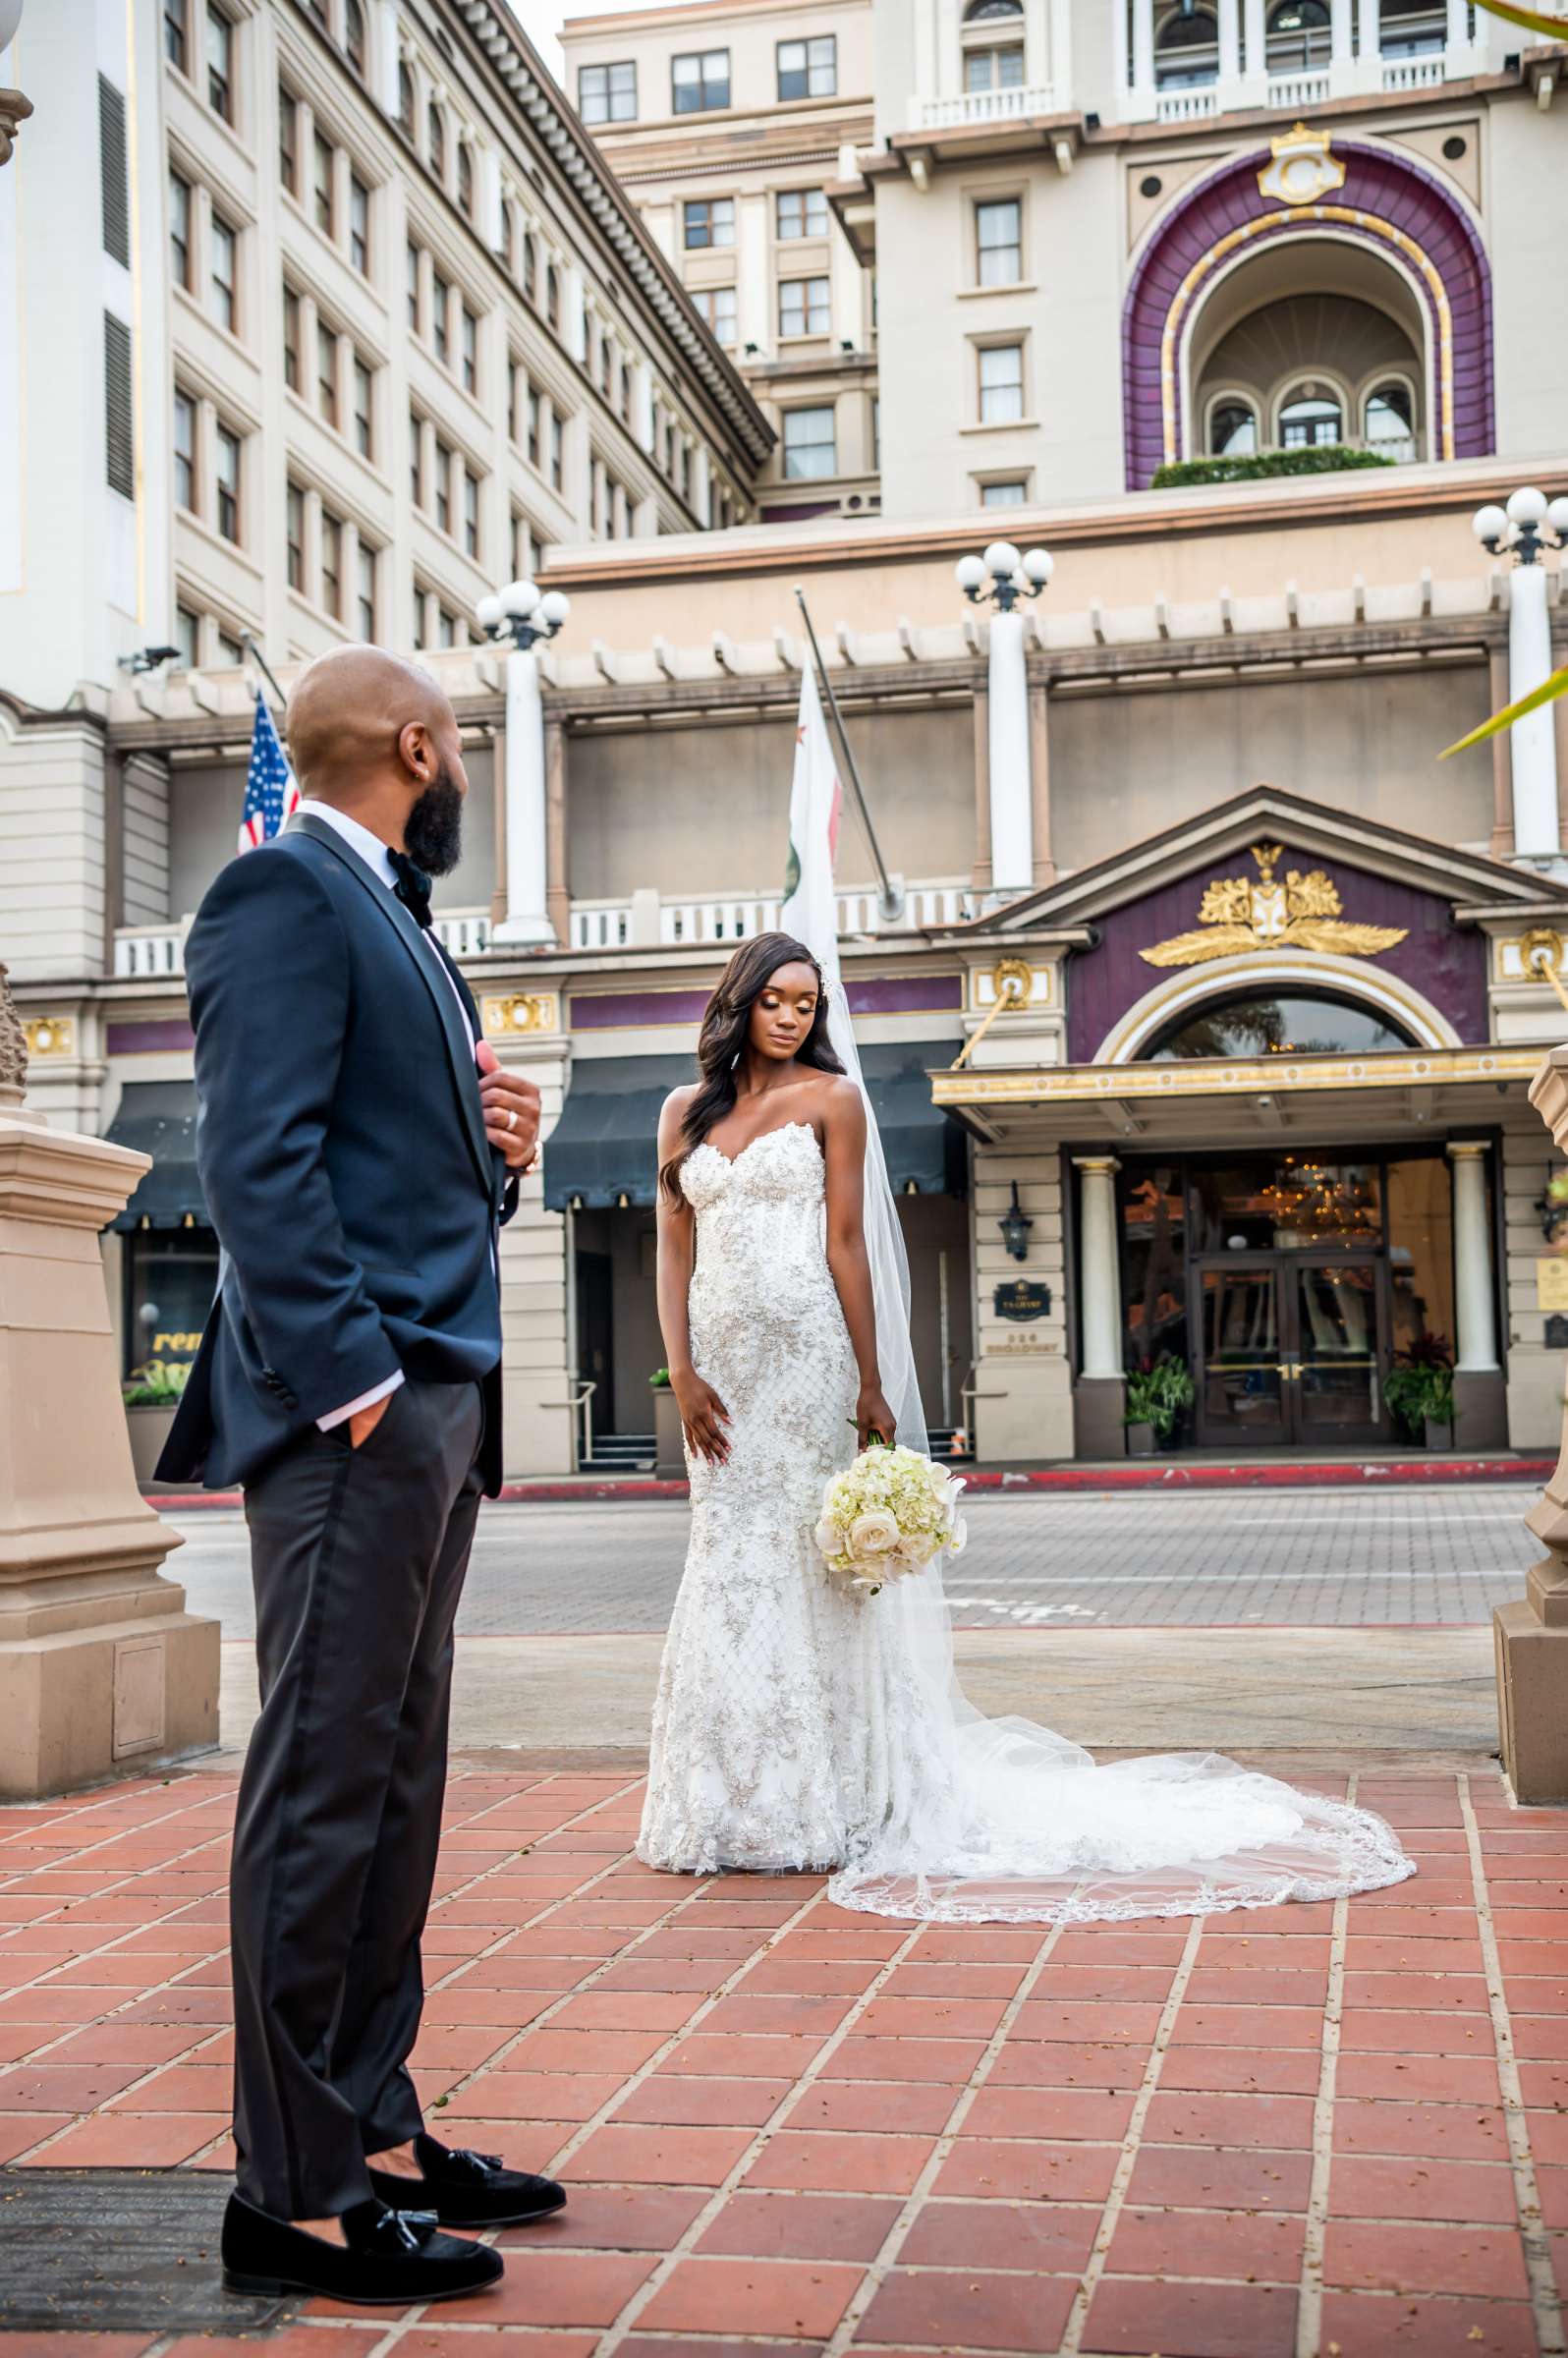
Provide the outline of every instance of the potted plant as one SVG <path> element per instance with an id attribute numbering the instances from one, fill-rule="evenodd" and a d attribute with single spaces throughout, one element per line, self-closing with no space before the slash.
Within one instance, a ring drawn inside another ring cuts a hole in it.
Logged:
<path id="1" fill-rule="evenodd" d="M 1452 1351 L 1447 1336 L 1425 1330 L 1396 1355 L 1396 1363 L 1385 1380 L 1384 1395 L 1394 1422 L 1405 1437 L 1429 1449 L 1446 1450 L 1453 1446 L 1454 1377 Z"/>
<path id="2" fill-rule="evenodd" d="M 140 1488 L 152 1483 L 155 1469 L 188 1379 L 191 1363 L 153 1359 L 133 1370 L 122 1386 L 136 1478 Z"/>
<path id="3" fill-rule="evenodd" d="M 1194 1400 L 1196 1387 L 1186 1365 L 1170 1353 L 1162 1353 L 1155 1357 L 1142 1359 L 1127 1372 L 1124 1421 L 1128 1455 L 1148 1455 L 1170 1441 L 1181 1416 Z"/>
<path id="4" fill-rule="evenodd" d="M 659 1480 L 684 1480 L 687 1471 L 685 1457 L 681 1416 L 671 1384 L 667 1368 L 661 1367 L 648 1378 L 653 1405 L 655 1435 L 655 1475 Z"/>

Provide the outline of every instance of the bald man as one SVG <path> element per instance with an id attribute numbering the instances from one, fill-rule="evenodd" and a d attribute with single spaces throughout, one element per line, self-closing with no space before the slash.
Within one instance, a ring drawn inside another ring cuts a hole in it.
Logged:
<path id="1" fill-rule="evenodd" d="M 222 2246 L 232 2284 L 399 2305 L 479 2290 L 503 2272 L 495 2250 L 442 2230 L 527 2223 L 562 2204 L 559 2186 L 427 2137 L 407 2063 L 423 2006 L 420 1946 L 435 1865 L 444 1787 L 453 1626 L 481 1494 L 499 1488 L 501 1333 L 495 1235 L 536 1151 L 538 1093 L 497 1066 L 464 981 L 430 928 L 430 880 L 457 865 L 468 783 L 452 705 L 426 675 L 364 646 L 322 657 L 299 681 L 288 720 L 291 755 L 306 799 L 283 834 L 226 867 L 204 899 L 186 947 L 198 1096 L 197 1161 L 222 1251 L 218 1296 L 159 1470 L 162 1479 L 244 1486 L 252 1548 L 261 1707 L 242 1777 L 231 1874 L 238 2170 Z"/>

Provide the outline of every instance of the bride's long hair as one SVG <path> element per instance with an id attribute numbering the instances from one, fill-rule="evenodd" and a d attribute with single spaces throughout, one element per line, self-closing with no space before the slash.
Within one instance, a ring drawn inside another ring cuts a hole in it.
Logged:
<path id="1" fill-rule="evenodd" d="M 734 954 L 705 1011 L 698 1044 L 700 1084 L 682 1119 L 682 1149 L 660 1169 L 659 1189 L 667 1200 L 678 1203 L 682 1195 L 680 1172 L 687 1157 L 737 1103 L 737 1068 L 748 1039 L 754 1006 L 774 974 L 787 965 L 808 964 L 816 976 L 818 995 L 812 1024 L 794 1061 L 826 1073 L 843 1074 L 845 1067 L 829 1041 L 827 995 L 819 963 L 802 941 L 781 932 L 766 932 L 743 944 Z"/>

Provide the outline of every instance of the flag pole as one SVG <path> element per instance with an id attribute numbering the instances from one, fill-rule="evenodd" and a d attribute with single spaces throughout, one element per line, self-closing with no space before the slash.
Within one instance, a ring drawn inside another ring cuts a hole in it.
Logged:
<path id="1" fill-rule="evenodd" d="M 287 699 L 250 631 L 242 631 L 241 642 L 252 657 L 271 688 L 283 712 L 287 712 Z"/>
<path id="2" fill-rule="evenodd" d="M 828 677 L 802 589 L 797 584 L 794 592 L 804 621 L 817 676 L 854 793 L 860 815 L 868 841 L 879 879 L 881 914 L 891 922 L 903 912 L 903 896 L 894 887 L 886 869 L 832 685 Z"/>

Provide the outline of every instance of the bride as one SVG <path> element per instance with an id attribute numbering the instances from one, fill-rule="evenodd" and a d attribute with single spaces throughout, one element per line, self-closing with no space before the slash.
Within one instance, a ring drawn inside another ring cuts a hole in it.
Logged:
<path id="1" fill-rule="evenodd" d="M 1194 1913 L 1376 1889 L 1416 1872 L 1388 1827 L 1369 1812 L 1293 1789 L 1215 1755 L 1166 1755 L 1098 1766 L 1077 1745 L 1022 1718 L 983 1719 L 957 1688 L 939 1564 L 868 1595 L 831 1584 L 812 1543 L 826 1481 L 875 1435 L 925 1448 L 910 1351 L 896 1217 L 841 995 L 801 941 L 771 932 L 739 948 L 706 1011 L 699 1044 L 700 1081 L 669 1097 L 659 1125 L 658 1309 L 691 1474 L 692 1542 L 661 1662 L 639 1857 L 668 1872 L 833 1870 L 828 1896 L 840 1906 L 921 1920 L 1053 1923 Z"/>

